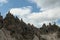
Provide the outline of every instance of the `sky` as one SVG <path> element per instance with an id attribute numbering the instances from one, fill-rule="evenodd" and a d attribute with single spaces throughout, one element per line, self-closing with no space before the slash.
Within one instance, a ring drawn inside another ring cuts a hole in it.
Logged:
<path id="1" fill-rule="evenodd" d="M 20 20 L 21 18 L 25 21 L 24 22 L 32 24 L 35 24 L 33 25 L 37 27 L 37 28 L 41 27 L 43 23 L 48 24 L 49 22 L 53 24 L 55 21 L 57 25 L 60 25 L 60 0 L 0 0 L 0 11 L 2 15 L 2 16 L 6 17 L 5 16 L 8 12 L 9 10 L 11 13 L 12 14 L 15 16 L 19 16 L 18 17 Z"/>

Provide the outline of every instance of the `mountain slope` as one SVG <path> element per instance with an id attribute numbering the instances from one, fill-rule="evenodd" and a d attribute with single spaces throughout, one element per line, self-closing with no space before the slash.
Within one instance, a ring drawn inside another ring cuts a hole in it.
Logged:
<path id="1" fill-rule="evenodd" d="M 3 18 L 0 14 L 0 40 L 60 40 L 60 28 L 57 24 L 56 26 L 56 23 L 53 24 L 53 26 L 50 22 L 49 25 L 47 25 L 43 24 L 41 28 L 36 28 L 33 24 L 31 25 L 30 23 L 26 24 L 23 20 L 24 19 L 20 19 L 16 16 L 17 17 L 13 16 L 9 11 L 6 15 L 6 16 L 3 20 Z"/>

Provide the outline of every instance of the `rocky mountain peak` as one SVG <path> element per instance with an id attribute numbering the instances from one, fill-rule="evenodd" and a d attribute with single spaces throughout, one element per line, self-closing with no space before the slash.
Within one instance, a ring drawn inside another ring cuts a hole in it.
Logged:
<path id="1" fill-rule="evenodd" d="M 53 39 L 54 40 L 55 40 L 55 38 L 56 36 L 56 39 L 57 40 L 57 36 L 59 37 L 60 35 L 59 36 L 60 32 L 60 28 L 57 24 L 56 26 L 56 23 L 53 24 L 53 26 L 50 22 L 49 25 L 43 24 L 41 28 L 36 28 L 33 24 L 31 25 L 30 23 L 26 24 L 21 17 L 21 19 L 19 19 L 16 15 L 16 17 L 10 13 L 10 10 L 6 15 L 6 16 L 3 20 L 3 16 L 0 15 L 0 28 L 1 36 L 3 40 L 36 40 L 34 39 L 39 40 L 52 40 Z M 50 38 L 52 37 L 52 39 Z M 2 37 L 2 35 L 3 35 L 3 36 Z M 47 36 L 48 36 L 48 37 L 47 38 Z M 45 39 L 45 37 L 46 37 L 46 38 Z M 50 39 L 48 39 L 48 38 L 49 38 Z M 51 36 L 51 35 L 52 35 L 52 36 Z"/>

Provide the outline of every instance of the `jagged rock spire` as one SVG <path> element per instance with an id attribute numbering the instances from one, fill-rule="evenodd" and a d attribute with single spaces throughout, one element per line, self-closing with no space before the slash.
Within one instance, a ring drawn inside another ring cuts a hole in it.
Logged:
<path id="1" fill-rule="evenodd" d="M 23 22 L 23 19 L 21 17 L 21 22 Z"/>
<path id="2" fill-rule="evenodd" d="M 14 16 L 9 12 L 11 11 L 9 11 L 6 16 L 5 19 L 6 17 L 9 18 L 14 18 Z"/>
<path id="3" fill-rule="evenodd" d="M 7 13 L 10 14 L 10 11 Z"/>
<path id="4" fill-rule="evenodd" d="M 0 14 L 0 28 L 4 27 L 3 26 L 3 17 L 1 15 L 1 11 Z"/>
<path id="5" fill-rule="evenodd" d="M 1 11 L 0 13 L 0 19 L 4 19 L 3 18 L 1 15 Z"/>
<path id="6" fill-rule="evenodd" d="M 46 28 L 46 24 L 45 23 L 41 26 L 45 28 Z"/>
<path id="7" fill-rule="evenodd" d="M 56 22 L 54 22 L 54 25 L 56 25 Z"/>
<path id="8" fill-rule="evenodd" d="M 12 15 L 9 10 L 8 15 Z"/>
<path id="9" fill-rule="evenodd" d="M 8 14 L 12 15 L 10 11 L 8 11 Z"/>
<path id="10" fill-rule="evenodd" d="M 50 22 L 48 27 L 51 27 L 52 26 Z"/>
<path id="11" fill-rule="evenodd" d="M 19 19 L 16 15 L 16 19 L 19 20 Z"/>

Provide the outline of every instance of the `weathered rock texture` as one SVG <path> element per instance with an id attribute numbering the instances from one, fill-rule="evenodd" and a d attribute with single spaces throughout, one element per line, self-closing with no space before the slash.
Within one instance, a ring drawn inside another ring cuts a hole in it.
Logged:
<path id="1" fill-rule="evenodd" d="M 33 24 L 31 25 L 30 23 L 26 24 L 23 20 L 18 18 L 19 17 L 14 17 L 9 11 L 4 19 L 3 18 L 0 14 L 0 40 L 60 40 L 60 27 L 56 25 L 56 24 L 55 22 L 52 26 L 50 22 L 49 25 L 47 25 L 43 24 L 41 28 L 36 28 Z"/>

